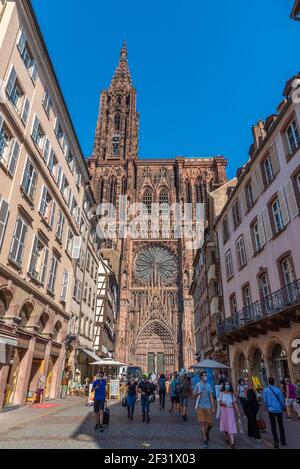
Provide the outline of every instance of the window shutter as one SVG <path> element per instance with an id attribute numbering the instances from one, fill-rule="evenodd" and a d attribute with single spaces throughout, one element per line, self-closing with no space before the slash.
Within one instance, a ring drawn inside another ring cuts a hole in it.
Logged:
<path id="1" fill-rule="evenodd" d="M 61 293 L 61 299 L 64 301 L 66 301 L 67 296 L 68 282 L 68 276 L 69 276 L 67 271 L 64 271 L 63 278 L 62 288 Z"/>
<path id="2" fill-rule="evenodd" d="M 56 204 L 54 200 L 52 202 L 50 216 L 50 227 L 53 227 L 54 222 L 55 212 Z"/>
<path id="3" fill-rule="evenodd" d="M 6 89 L 8 96 L 11 97 L 12 92 L 15 85 L 16 80 L 17 76 L 16 72 L 14 67 L 12 67 L 10 74 L 10 75 L 7 82 Z"/>
<path id="4" fill-rule="evenodd" d="M 28 119 L 29 115 L 30 107 L 30 102 L 28 98 L 26 96 L 24 102 L 24 103 L 21 115 L 21 118 L 24 124 L 27 124 Z"/>
<path id="5" fill-rule="evenodd" d="M 80 218 L 81 214 L 80 207 L 77 207 L 76 210 L 76 221 L 79 226 L 80 223 Z"/>
<path id="6" fill-rule="evenodd" d="M 257 166 L 257 167 L 254 172 L 256 181 L 257 189 L 258 191 L 257 196 L 260 196 L 264 189 L 264 185 L 262 176 L 260 166 Z"/>
<path id="7" fill-rule="evenodd" d="M 251 179 L 251 183 L 253 195 L 253 200 L 254 202 L 258 199 L 259 195 L 259 191 L 257 183 L 256 176 L 255 172 L 253 172 Z"/>
<path id="8" fill-rule="evenodd" d="M 48 261 L 49 254 L 49 250 L 46 246 L 44 249 L 44 256 L 42 269 L 41 273 L 41 277 L 40 280 L 42 284 L 44 284 L 46 273 Z"/>
<path id="9" fill-rule="evenodd" d="M 275 143 L 271 146 L 271 147 L 269 151 L 271 161 L 272 165 L 273 171 L 274 176 L 279 172 L 280 168 L 278 157 L 277 150 Z"/>
<path id="10" fill-rule="evenodd" d="M 58 134 L 58 131 L 59 121 L 58 117 L 56 117 L 55 121 L 54 130 L 55 133 L 57 137 Z"/>
<path id="11" fill-rule="evenodd" d="M 32 250 L 31 258 L 28 271 L 31 275 L 33 275 L 36 261 L 36 255 L 37 251 L 38 239 L 36 235 L 34 238 L 34 240 Z"/>
<path id="12" fill-rule="evenodd" d="M 33 123 L 32 132 L 31 134 L 34 141 L 35 143 L 37 139 L 38 130 L 39 126 L 39 120 L 37 116 L 38 115 L 34 115 L 34 119 Z"/>
<path id="13" fill-rule="evenodd" d="M 2 126 L 3 126 L 4 119 L 1 113 L 0 114 L 0 132 L 2 130 Z"/>
<path id="14" fill-rule="evenodd" d="M 47 190 L 46 186 L 43 186 L 43 189 L 40 202 L 39 213 L 42 215 L 44 215 L 46 207 L 46 202 Z"/>
<path id="15" fill-rule="evenodd" d="M 278 196 L 282 215 L 284 226 L 286 226 L 290 219 L 284 195 L 283 189 L 282 189 L 278 192 Z"/>
<path id="16" fill-rule="evenodd" d="M 291 180 L 290 180 L 285 183 L 284 187 L 288 206 L 289 212 L 291 219 L 293 219 L 297 216 L 299 211 L 294 191 L 293 184 Z"/>
<path id="17" fill-rule="evenodd" d="M 241 212 L 241 219 L 243 214 L 244 217 L 246 215 L 248 211 L 246 197 L 245 193 L 245 189 L 242 189 L 241 192 L 240 200 Z"/>
<path id="18" fill-rule="evenodd" d="M 22 249 L 20 251 L 20 246 L 19 248 L 17 260 L 17 263 L 18 261 L 20 265 L 21 264 L 23 256 L 24 248 L 23 250 L 24 246 L 25 240 L 28 228 L 26 224 L 21 220 L 22 224 L 22 229 L 20 239 L 20 244 L 22 245 Z"/>
<path id="19" fill-rule="evenodd" d="M 33 60 L 31 67 L 31 77 L 34 83 L 36 83 L 36 82 L 38 75 L 38 66 L 36 60 Z"/>
<path id="20" fill-rule="evenodd" d="M 23 173 L 22 179 L 21 186 L 24 192 L 26 192 L 28 186 L 28 182 L 30 178 L 30 160 L 28 156 L 27 157 L 27 158 Z"/>
<path id="21" fill-rule="evenodd" d="M 262 248 L 266 243 L 266 236 L 264 230 L 262 215 L 262 212 L 260 212 L 257 217 L 258 230 L 260 241 Z"/>
<path id="22" fill-rule="evenodd" d="M 251 232 L 250 228 L 247 228 L 246 232 L 245 233 L 245 244 L 246 256 L 249 261 L 251 257 L 253 257 L 254 252 L 253 248 Z"/>
<path id="23" fill-rule="evenodd" d="M 0 248 L 1 248 L 4 236 L 6 226 L 9 213 L 9 206 L 8 202 L 4 199 L 2 197 L 0 204 Z"/>
<path id="24" fill-rule="evenodd" d="M 58 164 L 57 175 L 57 182 L 59 189 L 61 189 L 62 179 L 63 174 L 62 173 L 62 169 L 60 164 Z"/>
<path id="25" fill-rule="evenodd" d="M 37 174 L 35 170 L 33 170 L 31 183 L 30 187 L 29 194 L 28 194 L 31 200 L 35 199 L 34 198 L 35 193 L 36 189 L 37 178 Z"/>
<path id="26" fill-rule="evenodd" d="M 48 138 L 47 136 L 45 139 L 45 141 L 43 155 L 47 165 L 48 165 L 50 153 L 50 148 L 51 148 L 49 139 Z"/>
<path id="27" fill-rule="evenodd" d="M 8 171 L 13 177 L 16 168 L 20 151 L 20 145 L 17 139 L 14 139 L 11 155 L 8 167 Z"/>
<path id="28" fill-rule="evenodd" d="M 19 34 L 18 43 L 17 41 L 17 46 L 21 54 L 23 54 L 25 46 L 26 40 L 26 35 L 23 29 L 21 29 Z"/>
<path id="29" fill-rule="evenodd" d="M 271 240 L 273 238 L 273 234 L 269 217 L 269 214 L 268 207 L 265 207 L 261 213 L 262 217 L 265 235 L 267 241 Z"/>
<path id="30" fill-rule="evenodd" d="M 78 259 L 80 258 L 81 240 L 82 240 L 81 237 L 79 237 L 75 236 L 74 238 L 72 254 L 72 258 L 74 259 Z"/>

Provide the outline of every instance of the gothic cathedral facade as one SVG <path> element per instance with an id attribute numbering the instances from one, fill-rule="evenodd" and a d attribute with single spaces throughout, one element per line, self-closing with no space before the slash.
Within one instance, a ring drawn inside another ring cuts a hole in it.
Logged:
<path id="1" fill-rule="evenodd" d="M 206 158 L 191 158 L 179 157 L 164 160 L 158 159 L 147 160 L 138 158 L 138 137 L 139 117 L 136 107 L 136 91 L 133 86 L 128 65 L 126 44 L 122 48 L 119 62 L 109 88 L 101 92 L 99 117 L 97 122 L 93 154 L 88 161 L 93 190 L 97 204 L 110 203 L 116 207 L 116 213 L 119 213 L 120 195 L 125 196 L 127 204 L 143 203 L 149 215 L 146 230 L 137 225 L 138 235 L 117 236 L 116 241 L 105 241 L 103 248 L 113 251 L 118 258 L 116 275 L 119 279 L 119 312 L 115 355 L 118 360 L 133 366 L 141 366 L 144 372 L 172 372 L 182 367 L 189 368 L 195 360 L 194 308 L 193 299 L 189 292 L 193 274 L 193 262 L 196 251 L 192 249 L 187 249 L 184 236 L 175 236 L 171 217 L 170 228 L 166 233 L 162 228 L 160 221 L 164 211 L 160 209 L 157 221 L 151 210 L 152 203 L 162 207 L 176 203 L 180 204 L 189 203 L 194 207 L 198 203 L 206 204 L 208 191 L 214 190 L 226 181 L 226 160 L 221 156 Z M 153 228 L 149 236 L 151 224 Z"/>

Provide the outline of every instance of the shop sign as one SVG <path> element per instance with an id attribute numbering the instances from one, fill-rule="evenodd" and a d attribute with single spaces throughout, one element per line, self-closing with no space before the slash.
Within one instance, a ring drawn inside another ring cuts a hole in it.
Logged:
<path id="1" fill-rule="evenodd" d="M 109 383 L 109 398 L 112 399 L 120 399 L 120 380 L 110 380 Z"/>

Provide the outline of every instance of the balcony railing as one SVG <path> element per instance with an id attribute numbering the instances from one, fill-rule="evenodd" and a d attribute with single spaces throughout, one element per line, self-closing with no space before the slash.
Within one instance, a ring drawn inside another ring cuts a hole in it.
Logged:
<path id="1" fill-rule="evenodd" d="M 220 336 L 230 333 L 243 327 L 249 324 L 257 322 L 282 312 L 300 302 L 300 279 L 267 296 L 262 300 L 251 304 L 225 320 L 219 322 L 217 329 L 217 334 Z"/>

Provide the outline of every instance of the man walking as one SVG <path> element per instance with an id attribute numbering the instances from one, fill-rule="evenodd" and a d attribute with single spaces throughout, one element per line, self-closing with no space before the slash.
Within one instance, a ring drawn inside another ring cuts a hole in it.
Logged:
<path id="1" fill-rule="evenodd" d="M 274 442 L 274 448 L 279 448 L 279 441 L 277 432 L 276 419 L 278 424 L 280 436 L 281 445 L 286 447 L 286 441 L 284 428 L 283 421 L 283 411 L 285 403 L 285 399 L 283 394 L 281 390 L 273 384 L 275 381 L 273 377 L 270 377 L 268 381 L 270 385 L 264 389 L 264 400 L 266 408 L 269 414 L 270 421 Z"/>
<path id="2" fill-rule="evenodd" d="M 189 378 L 188 377 L 186 373 L 182 375 L 182 377 L 180 381 L 177 385 L 177 390 L 176 390 L 179 396 L 180 401 L 180 405 L 182 412 L 182 416 L 184 421 L 187 421 L 187 415 L 188 399 L 193 395 L 192 390 L 191 379 Z"/>
<path id="3" fill-rule="evenodd" d="M 100 372 L 97 377 L 93 384 L 92 389 L 95 391 L 94 400 L 95 426 L 95 430 L 100 430 L 98 431 L 103 432 L 103 421 L 104 409 L 106 397 L 106 382 L 103 372 Z"/>
<path id="4" fill-rule="evenodd" d="M 208 448 L 209 437 L 209 433 L 212 427 L 212 420 L 214 412 L 214 406 L 213 391 L 211 385 L 207 381 L 208 377 L 206 372 L 202 371 L 200 375 L 200 382 L 197 383 L 194 390 L 194 394 L 197 399 L 196 404 L 196 408 L 199 422 L 201 426 L 201 430 L 204 442 L 204 448 Z"/>
<path id="5" fill-rule="evenodd" d="M 166 378 L 164 374 L 161 374 L 159 379 L 158 380 L 159 401 L 160 403 L 160 410 L 164 410 L 165 408 L 166 389 Z"/>
<path id="6" fill-rule="evenodd" d="M 154 388 L 154 385 L 147 380 L 145 375 L 144 375 L 139 385 L 139 389 L 141 393 L 142 418 L 144 422 L 145 420 L 150 423 L 150 396 L 153 392 Z"/>

